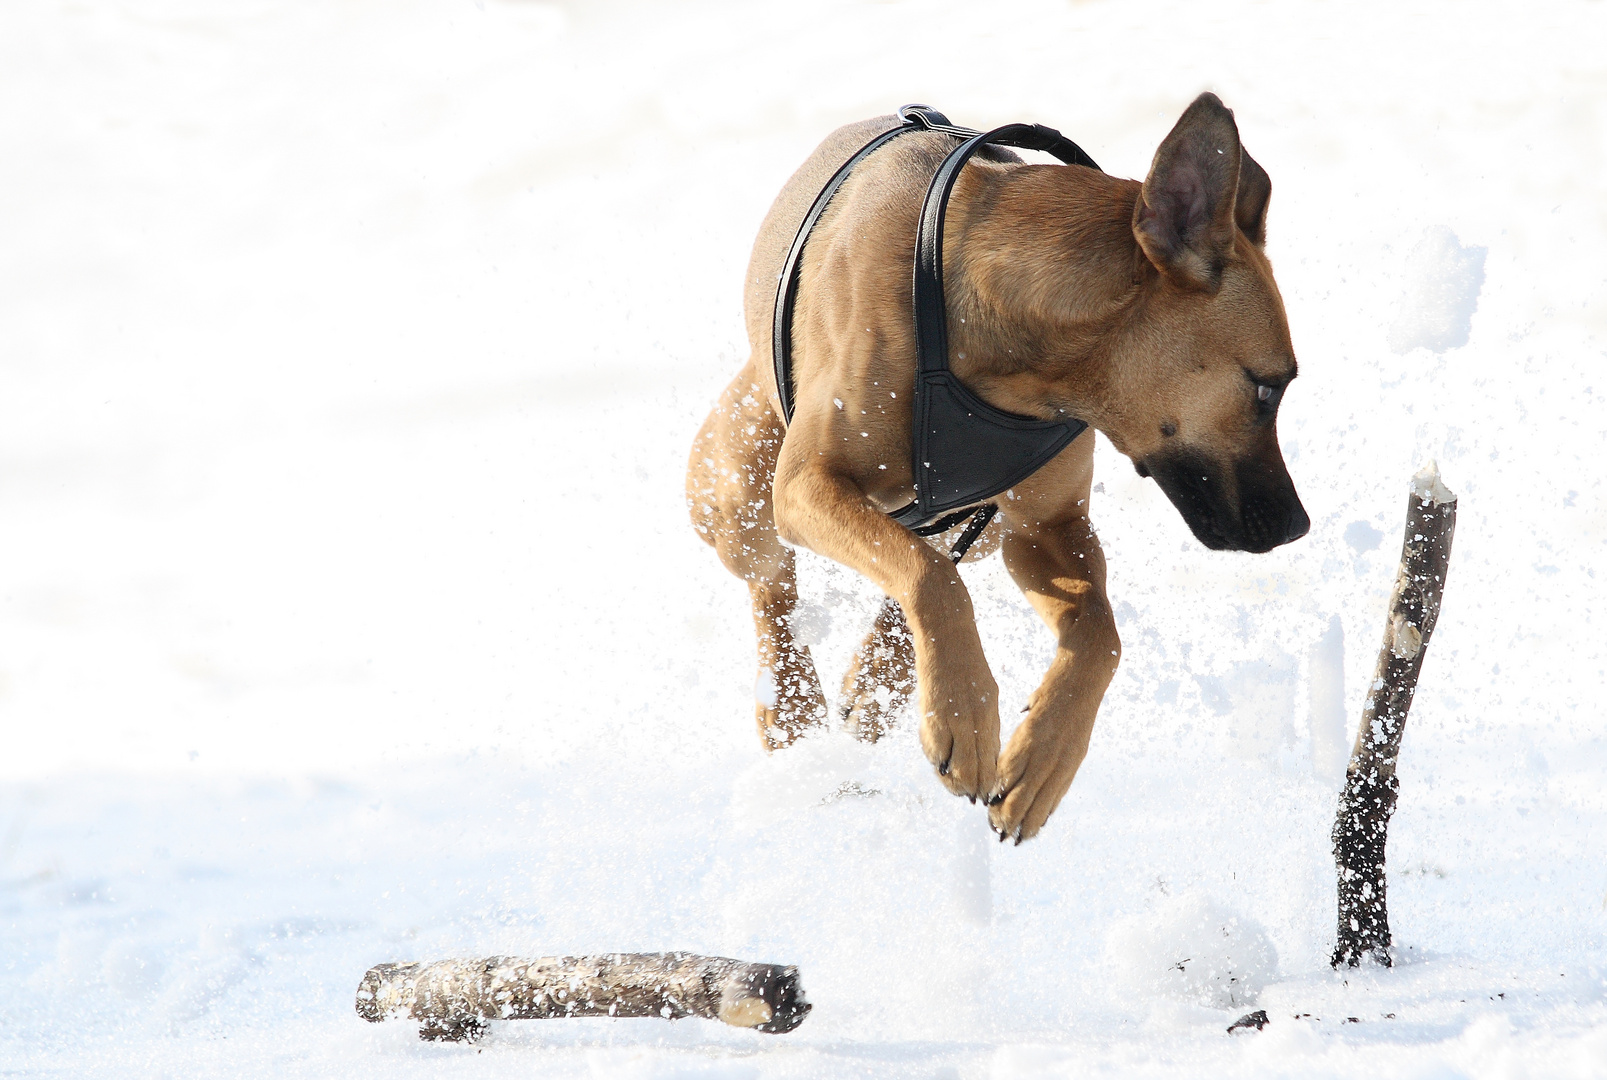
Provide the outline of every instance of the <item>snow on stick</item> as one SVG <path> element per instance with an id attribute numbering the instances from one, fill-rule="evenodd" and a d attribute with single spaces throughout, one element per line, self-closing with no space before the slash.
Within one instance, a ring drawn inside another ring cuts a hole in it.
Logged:
<path id="1" fill-rule="evenodd" d="M 421 1038 L 434 1041 L 472 1041 L 484 1032 L 487 1021 L 601 1016 L 678 1018 L 698 1016 L 768 1033 L 785 1033 L 799 1026 L 810 1010 L 795 967 L 677 953 L 619 953 L 594 956 L 525 959 L 510 957 L 376 965 L 365 974 L 356 995 L 356 1013 L 371 1022 L 403 1017 L 422 1021 Z"/>
<path id="2" fill-rule="evenodd" d="M 1441 482 L 1436 464 L 1432 460 L 1413 477 L 1400 566 L 1390 604 L 1382 646 L 1339 801 L 1332 836 L 1338 876 L 1338 935 L 1331 964 L 1356 966 L 1365 958 L 1390 967 L 1392 942 L 1387 915 L 1385 860 L 1388 824 L 1396 804 L 1398 785 L 1396 771 L 1402 736 L 1428 644 L 1439 613 L 1455 527 L 1457 499 Z"/>

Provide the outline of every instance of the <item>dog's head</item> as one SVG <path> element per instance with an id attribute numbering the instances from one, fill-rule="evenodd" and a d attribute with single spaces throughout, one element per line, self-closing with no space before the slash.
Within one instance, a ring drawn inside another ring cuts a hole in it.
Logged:
<path id="1" fill-rule="evenodd" d="M 1283 305 L 1263 248 L 1271 184 L 1266 172 L 1242 150 L 1233 116 L 1214 94 L 1200 95 L 1158 149 L 1136 205 L 1131 226 L 1139 247 L 1142 292 L 1117 362 L 1121 377 L 1113 381 L 1105 430 L 1142 475 L 1154 478 L 1201 542 L 1210 548 L 1264 552 L 1305 535 L 1311 525 L 1283 461 L 1276 435 L 1277 407 L 1297 370 Z"/>

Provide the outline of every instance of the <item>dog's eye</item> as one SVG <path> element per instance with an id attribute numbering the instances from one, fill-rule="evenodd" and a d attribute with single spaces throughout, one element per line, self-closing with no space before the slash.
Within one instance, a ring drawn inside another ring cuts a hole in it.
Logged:
<path id="1" fill-rule="evenodd" d="M 1257 383 L 1255 389 L 1256 399 L 1258 412 L 1264 415 L 1269 415 L 1275 411 L 1281 394 L 1280 388 L 1262 383 Z"/>
<path id="2" fill-rule="evenodd" d="M 1288 381 L 1294 377 L 1292 370 L 1286 378 L 1275 375 L 1267 376 L 1259 376 L 1247 366 L 1242 369 L 1247 382 L 1254 395 L 1255 411 L 1259 421 L 1267 421 L 1276 413 Z"/>

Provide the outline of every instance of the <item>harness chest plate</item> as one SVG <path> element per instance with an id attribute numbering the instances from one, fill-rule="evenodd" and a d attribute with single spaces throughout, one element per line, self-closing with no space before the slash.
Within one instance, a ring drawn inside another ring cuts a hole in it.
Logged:
<path id="1" fill-rule="evenodd" d="M 954 375 L 948 363 L 947 324 L 941 266 L 944 212 L 962 166 L 982 146 L 996 144 L 1048 152 L 1067 164 L 1099 169 L 1081 148 L 1052 129 L 1040 125 L 1012 124 L 983 133 L 951 125 L 942 114 L 922 105 L 907 105 L 898 110 L 900 125 L 873 138 L 838 169 L 814 200 L 789 250 L 778 285 L 773 328 L 775 377 L 785 421 L 790 422 L 795 408 L 791 376 L 792 320 L 801 269 L 801 257 L 810 233 L 834 195 L 856 165 L 893 138 L 912 131 L 935 131 L 964 140 L 941 163 L 926 192 L 917 232 L 912 289 L 918 368 L 915 377 L 911 450 L 916 499 L 888 516 L 922 535 L 945 531 L 971 515 L 976 507 L 1032 475 L 1086 429 L 1086 422 L 1073 418 L 1044 420 L 999 410 L 977 396 Z"/>

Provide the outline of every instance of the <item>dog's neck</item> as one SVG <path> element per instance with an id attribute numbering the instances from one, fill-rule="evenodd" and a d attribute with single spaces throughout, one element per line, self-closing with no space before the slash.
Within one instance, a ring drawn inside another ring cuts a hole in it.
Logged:
<path id="1" fill-rule="evenodd" d="M 1138 246 L 1131 226 L 1141 184 L 1081 168 L 1020 165 L 967 171 L 950 204 L 945 235 L 945 292 L 949 311 L 950 363 L 959 377 L 999 408 L 1047 417 L 1059 411 L 1103 429 L 1112 418 L 1102 415 L 1122 333 L 1147 287 L 1157 276 Z"/>

